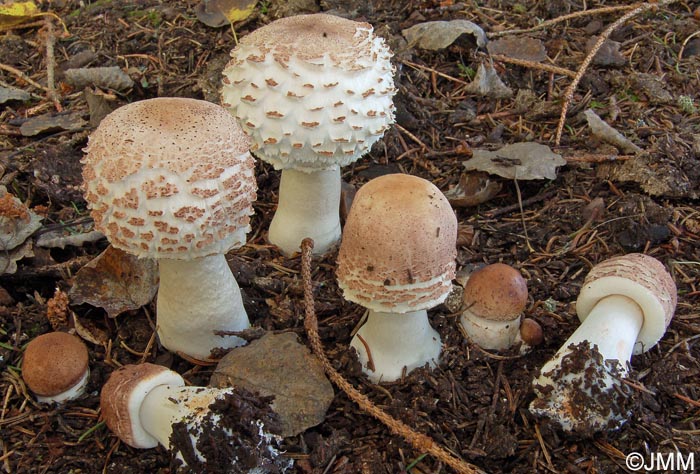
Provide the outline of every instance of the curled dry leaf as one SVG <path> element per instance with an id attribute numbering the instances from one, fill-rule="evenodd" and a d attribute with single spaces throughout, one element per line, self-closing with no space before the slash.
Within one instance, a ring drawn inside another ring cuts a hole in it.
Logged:
<path id="1" fill-rule="evenodd" d="M 31 99 L 31 94 L 21 89 L 16 88 L 12 87 L 6 87 L 2 86 L 4 87 L 0 87 L 0 104 L 3 104 L 9 101 L 25 101 Z"/>
<path id="2" fill-rule="evenodd" d="M 465 20 L 454 20 L 450 21 L 433 21 L 421 23 L 413 26 L 407 29 L 401 30 L 410 47 L 416 46 L 423 49 L 434 50 L 444 49 L 452 44 L 457 38 L 463 34 L 473 35 L 478 47 L 483 47 L 488 41 L 485 33 L 481 27 L 472 22 Z"/>
<path id="3" fill-rule="evenodd" d="M 496 196 L 502 187 L 501 183 L 489 177 L 488 173 L 476 172 L 471 173 L 462 173 L 459 183 L 444 193 L 450 203 L 454 207 L 470 207 L 478 205 L 487 201 Z"/>
<path id="4" fill-rule="evenodd" d="M 73 311 L 71 311 L 72 319 L 76 333 L 79 336 L 84 340 L 96 345 L 107 347 L 108 345 L 109 337 L 106 331 L 97 327 L 93 322 L 88 320 L 82 321 L 79 318 Z"/>
<path id="5" fill-rule="evenodd" d="M 5 186 L 0 186 L 0 251 L 7 251 L 16 248 L 24 243 L 28 237 L 41 227 L 41 222 L 42 218 L 25 206 L 18 198 L 7 192 Z"/>
<path id="6" fill-rule="evenodd" d="M 20 131 L 23 136 L 35 136 L 44 133 L 63 131 L 79 131 L 86 125 L 86 121 L 82 118 L 82 114 L 77 111 L 72 113 L 46 114 L 27 119 L 20 127 Z"/>
<path id="7" fill-rule="evenodd" d="M 208 26 L 216 28 L 235 23 L 245 19 L 253 13 L 257 0 L 202 0 L 196 7 L 196 13 L 198 20 Z"/>
<path id="8" fill-rule="evenodd" d="M 633 143 L 623 135 L 605 122 L 591 109 L 587 109 L 584 113 L 588 124 L 593 134 L 600 139 L 613 145 L 625 153 L 637 153 L 642 151 L 642 149 Z"/>
<path id="9" fill-rule="evenodd" d="M 488 52 L 493 55 L 501 55 L 516 59 L 534 62 L 539 62 L 544 61 L 547 57 L 546 49 L 542 41 L 538 39 L 526 37 L 507 37 L 488 42 L 487 48 Z"/>
<path id="10" fill-rule="evenodd" d="M 130 76 L 117 66 L 111 67 L 78 68 L 65 70 L 65 79 L 66 83 L 77 89 L 82 89 L 88 86 L 92 86 L 119 91 L 124 91 L 133 87 L 134 83 Z"/>
<path id="11" fill-rule="evenodd" d="M 555 179 L 557 168 L 567 163 L 560 155 L 553 152 L 548 146 L 532 142 L 519 142 L 507 145 L 495 151 L 473 149 L 473 158 L 462 163 L 466 169 L 482 171 L 511 179 L 525 180 L 542 179 Z"/>
<path id="12" fill-rule="evenodd" d="M 503 99 L 512 97 L 513 93 L 512 89 L 505 85 L 499 77 L 492 64 L 487 62 L 479 65 L 478 69 L 473 81 L 463 88 L 467 92 L 486 97 L 497 99 Z"/>
<path id="13" fill-rule="evenodd" d="M 105 309 L 109 317 L 114 317 L 126 311 L 137 309 L 149 303 L 154 297 L 157 291 L 158 283 L 158 272 L 156 262 L 150 259 L 141 259 L 110 246 L 106 250 L 78 271 L 74 279 L 69 295 L 74 304 L 81 304 L 86 303 Z"/>

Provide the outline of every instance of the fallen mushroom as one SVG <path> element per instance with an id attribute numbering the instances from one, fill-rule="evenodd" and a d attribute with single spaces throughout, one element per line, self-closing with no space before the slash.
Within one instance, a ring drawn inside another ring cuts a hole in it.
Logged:
<path id="1" fill-rule="evenodd" d="M 21 366 L 23 380 L 36 397 L 39 403 L 61 403 L 78 398 L 84 393 L 89 377 L 89 359 L 87 347 L 77 336 L 62 332 L 50 332 L 36 337 L 29 343 L 25 349 Z"/>
<path id="2" fill-rule="evenodd" d="M 518 270 L 506 264 L 496 263 L 478 269 L 471 274 L 465 285 L 463 295 L 463 302 L 464 310 L 461 315 L 460 322 L 470 340 L 485 349 L 501 350 L 510 348 L 519 338 L 520 323 L 521 315 L 526 305 L 528 296 L 527 283 Z"/>
<path id="3" fill-rule="evenodd" d="M 449 203 L 440 190 L 428 181 L 418 177 L 400 174 L 391 174 L 372 179 L 358 190 L 346 222 L 337 262 L 337 280 L 345 298 L 369 309 L 366 322 L 353 338 L 350 345 L 356 350 L 364 372 L 373 382 L 398 380 L 404 373 L 427 364 L 434 366 L 438 362 L 441 350 L 441 336 L 431 327 L 426 310 L 443 302 L 450 292 L 455 274 L 457 219 Z"/>
<path id="4" fill-rule="evenodd" d="M 299 251 L 302 238 L 309 237 L 315 241 L 314 253 L 321 254 L 337 243 L 341 234 L 339 215 L 340 189 L 340 167 L 353 162 L 370 150 L 394 121 L 392 98 L 396 91 L 392 77 L 394 69 L 390 62 L 391 53 L 381 37 L 374 36 L 372 25 L 325 14 L 312 14 L 279 19 L 245 36 L 231 53 L 232 59 L 223 72 L 222 104 L 234 114 L 253 141 L 252 150 L 256 156 L 282 171 L 277 209 L 270 225 L 268 239 L 288 255 Z"/>
<path id="5" fill-rule="evenodd" d="M 249 140 L 235 120 L 224 108 L 208 102 L 182 98 L 157 98 L 128 104 L 109 114 L 90 137 L 83 163 L 83 175 L 88 203 L 97 229 L 103 232 L 114 246 L 134 255 L 159 259 L 160 283 L 157 299 L 157 323 L 159 339 L 165 348 L 200 359 L 208 358 L 213 348 L 241 346 L 246 341 L 236 336 L 219 336 L 216 332 L 235 332 L 248 328 L 250 324 L 242 302 L 240 290 L 223 254 L 244 244 L 256 191 L 253 160 L 249 152 Z"/>
<path id="6" fill-rule="evenodd" d="M 533 413 L 551 418 L 565 430 L 588 434 L 607 429 L 616 429 L 626 421 L 628 414 L 624 406 L 626 396 L 620 380 L 627 375 L 631 356 L 650 350 L 662 337 L 675 311 L 677 292 L 674 281 L 661 262 L 645 254 L 629 254 L 607 260 L 593 267 L 585 279 L 576 304 L 577 313 L 582 323 L 550 361 L 543 366 L 533 384 L 537 397 L 529 407 Z"/>
<path id="7" fill-rule="evenodd" d="M 216 388 L 187 386 L 179 374 L 162 366 L 147 363 L 138 365 L 126 365 L 112 373 L 102 390 L 100 400 L 102 417 L 106 424 L 124 443 L 135 448 L 148 449 L 161 445 L 168 449 L 175 460 L 186 464 L 193 472 L 262 474 L 285 472 L 292 464 L 291 460 L 283 457 L 276 447 L 279 437 L 269 432 L 276 424 L 275 416 L 269 406 L 269 400 L 261 402 L 260 398 L 234 388 Z"/>

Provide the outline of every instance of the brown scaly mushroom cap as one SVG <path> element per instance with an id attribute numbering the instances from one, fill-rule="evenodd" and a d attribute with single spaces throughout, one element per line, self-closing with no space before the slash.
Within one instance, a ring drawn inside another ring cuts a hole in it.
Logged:
<path id="1" fill-rule="evenodd" d="M 576 310 L 580 320 L 584 321 L 595 305 L 604 298 L 611 295 L 621 295 L 630 298 L 641 308 L 644 318 L 643 324 L 634 347 L 634 354 L 640 354 L 655 346 L 664 334 L 674 314 L 677 302 L 677 289 L 674 281 L 661 262 L 649 255 L 634 253 L 611 258 L 600 263 L 593 267 L 584 280 L 576 305 Z"/>
<path id="2" fill-rule="evenodd" d="M 222 104 L 233 113 L 253 140 L 252 150 L 262 159 L 271 163 L 278 169 L 294 168 L 301 171 L 330 170 L 353 162 L 370 149 L 394 121 L 392 96 L 396 94 L 392 74 L 394 69 L 390 62 L 391 53 L 381 37 L 374 36 L 372 25 L 325 14 L 312 14 L 279 19 L 245 36 L 231 53 L 232 59 L 223 72 Z"/>
<path id="3" fill-rule="evenodd" d="M 155 447 L 159 444 L 158 440 L 145 430 L 141 422 L 140 409 L 144 399 L 152 389 L 161 385 L 184 386 L 184 380 L 176 373 L 164 367 L 148 363 L 136 365 L 126 365 L 113 372 L 101 390 L 100 404 L 102 417 L 109 429 L 128 445 L 136 448 L 147 449 Z"/>
<path id="4" fill-rule="evenodd" d="M 62 332 L 51 332 L 36 337 L 28 344 L 25 350 L 22 363 L 22 376 L 26 384 L 32 392 L 43 399 L 39 401 L 63 401 L 74 397 L 64 398 L 59 396 L 77 385 L 87 377 L 89 366 L 89 359 L 87 347 L 77 336 Z M 79 397 L 79 392 L 74 395 Z"/>
<path id="5" fill-rule="evenodd" d="M 128 104 L 109 114 L 90 137 L 82 163 L 87 200 L 97 229 L 103 232 L 114 246 L 135 255 L 154 258 L 191 259 L 225 252 L 244 244 L 256 191 L 253 160 L 249 152 L 250 141 L 230 114 L 220 106 L 200 100 L 181 98 L 156 98 Z"/>
<path id="6" fill-rule="evenodd" d="M 455 275 L 457 219 L 449 203 L 439 189 L 425 179 L 405 174 L 390 174 L 373 179 L 359 189 L 347 219 L 338 258 L 337 279 L 346 299 L 376 311 L 389 312 L 406 312 L 431 308 L 443 301 L 451 290 L 451 281 Z"/>
<path id="7" fill-rule="evenodd" d="M 527 283 L 518 270 L 508 265 L 501 263 L 495 263 L 478 269 L 471 274 L 464 288 L 463 297 L 464 306 L 476 316 L 493 321 L 509 321 L 518 318 L 526 306 L 528 294 Z"/>

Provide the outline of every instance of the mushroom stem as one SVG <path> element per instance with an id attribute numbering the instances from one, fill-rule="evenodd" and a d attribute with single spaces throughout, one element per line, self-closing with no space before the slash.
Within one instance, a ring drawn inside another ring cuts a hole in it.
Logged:
<path id="1" fill-rule="evenodd" d="M 363 370 L 372 382 L 389 382 L 401 378 L 405 367 L 407 373 L 428 363 L 433 367 L 437 364 L 441 350 L 441 337 L 431 326 L 425 309 L 401 314 L 369 310 L 366 323 L 357 331 L 350 344 L 356 351 Z M 367 347 L 371 354 L 371 362 L 367 352 Z"/>
<path id="2" fill-rule="evenodd" d="M 615 360 L 619 362 L 621 374 L 627 374 L 627 366 L 631 358 L 635 342 L 640 331 L 644 320 L 642 312 L 639 306 L 629 298 L 621 295 L 613 295 L 600 300 L 582 323 L 550 361 L 545 364 L 541 370 L 541 377 L 537 380 L 540 384 L 549 380 L 546 374 L 556 367 L 561 366 L 562 359 L 569 351 L 570 345 L 577 345 L 585 341 L 593 348 L 594 344 L 604 360 Z"/>
<path id="3" fill-rule="evenodd" d="M 268 238 L 271 243 L 278 246 L 286 256 L 300 251 L 301 241 L 307 237 L 314 239 L 314 254 L 322 254 L 339 241 L 341 234 L 339 211 L 341 187 L 340 168 L 336 166 L 334 169 L 309 172 L 287 169 L 282 170 L 279 193 L 278 207 L 270 225 Z"/>
<path id="4" fill-rule="evenodd" d="M 502 350 L 507 349 L 514 345 L 519 333 L 520 319 L 520 315 L 512 320 L 501 321 L 488 319 L 477 316 L 467 309 L 462 314 L 460 318 L 460 322 L 471 341 L 488 350 Z"/>
<path id="5" fill-rule="evenodd" d="M 157 300 L 157 317 L 158 335 L 163 346 L 173 352 L 179 351 L 201 360 L 209 358 L 212 349 L 237 347 L 245 344 L 245 340 L 236 336 L 218 336 L 217 331 L 236 332 L 251 327 L 242 300 L 240 290 L 223 253 L 191 260 L 159 259 L 160 283 Z"/>
<path id="6" fill-rule="evenodd" d="M 213 422 L 217 422 L 222 416 L 211 412 L 209 408 L 216 400 L 222 399 L 225 395 L 233 393 L 233 389 L 224 389 L 167 385 L 159 385 L 150 390 L 143 400 L 139 413 L 143 429 L 168 450 L 172 450 L 171 436 L 173 431 L 173 424 L 180 422 L 185 422 L 196 455 L 201 462 L 205 460 L 197 448 L 198 435 L 202 431 L 199 426 L 206 416 L 211 414 Z M 177 456 L 181 458 L 181 454 L 178 450 Z"/>
<path id="7" fill-rule="evenodd" d="M 77 383 L 65 391 L 53 396 L 43 396 L 35 393 L 38 403 L 62 403 L 66 401 L 73 400 L 81 396 L 85 391 L 89 378 L 89 368 L 82 376 Z"/>

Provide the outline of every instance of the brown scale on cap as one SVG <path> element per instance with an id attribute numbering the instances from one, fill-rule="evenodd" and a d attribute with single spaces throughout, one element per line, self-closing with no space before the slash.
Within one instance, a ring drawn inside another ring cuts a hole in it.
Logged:
<path id="1" fill-rule="evenodd" d="M 87 348 L 77 336 L 62 332 L 51 332 L 39 336 L 32 340 L 27 346 L 24 353 L 22 365 L 22 376 L 27 386 L 37 395 L 51 397 L 66 391 L 76 385 L 83 377 L 88 369 L 89 358 Z"/>
<path id="2" fill-rule="evenodd" d="M 470 276 L 464 289 L 463 296 L 464 307 L 479 317 L 495 321 L 508 321 L 517 318 L 523 311 L 527 303 L 528 291 L 526 282 L 519 271 L 503 263 L 495 263 L 474 271 Z"/>
<path id="3" fill-rule="evenodd" d="M 451 289 L 450 281 L 454 278 L 455 269 L 457 221 L 451 206 L 440 190 L 427 180 L 413 176 L 401 174 L 392 174 L 373 179 L 358 190 L 348 216 L 338 257 L 337 277 L 341 285 L 358 294 L 359 304 L 376 301 L 387 307 L 401 305 L 407 298 L 417 305 L 416 310 L 430 308 L 434 301 L 444 299 Z M 416 285 L 410 289 L 399 287 L 402 285 Z"/>
<path id="4" fill-rule="evenodd" d="M 158 98 L 128 104 L 109 114 L 90 137 L 83 163 L 86 198 L 91 207 L 96 229 L 103 231 L 114 245 L 130 253 L 157 258 L 164 254 L 171 258 L 195 258 L 228 251 L 243 244 L 256 193 L 256 185 L 253 173 L 254 163 L 249 153 L 250 141 L 232 116 L 220 106 L 200 100 L 179 98 Z M 202 235 L 203 222 L 220 226 L 212 231 L 226 230 L 223 241 L 212 242 Z M 170 235 L 200 235 L 208 245 L 184 245 Z M 242 213 L 245 217 L 243 226 L 229 233 L 230 222 L 238 222 Z M 211 211 L 223 216 L 211 222 L 206 217 Z M 170 234 L 165 241 L 154 237 L 163 233 Z M 159 216 L 159 222 L 151 222 L 148 216 Z M 181 253 L 183 247 L 190 251 Z"/>

